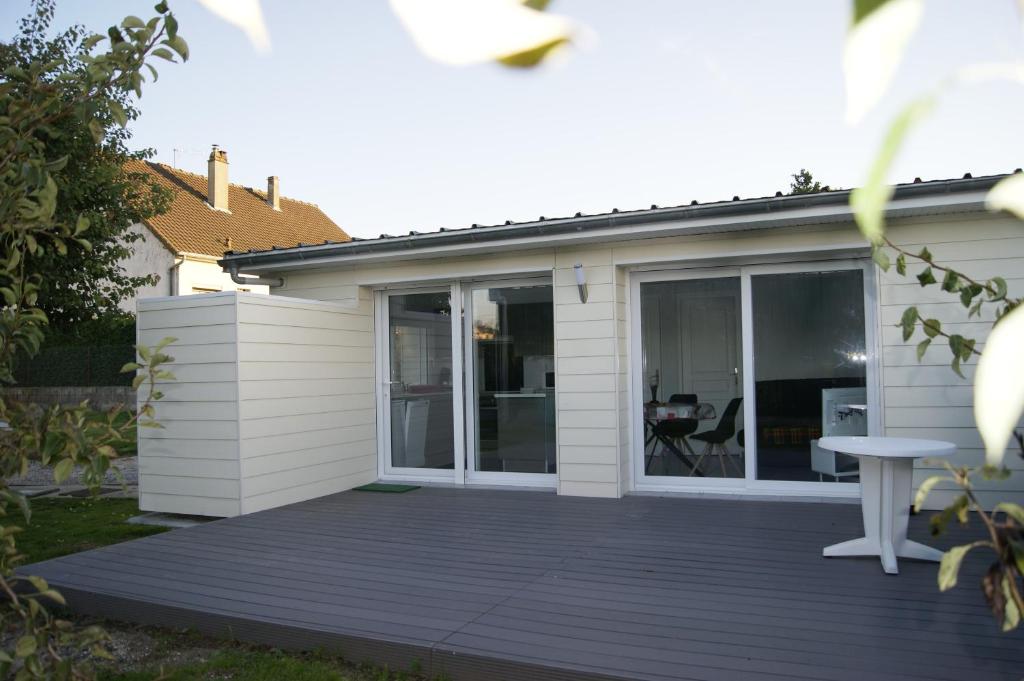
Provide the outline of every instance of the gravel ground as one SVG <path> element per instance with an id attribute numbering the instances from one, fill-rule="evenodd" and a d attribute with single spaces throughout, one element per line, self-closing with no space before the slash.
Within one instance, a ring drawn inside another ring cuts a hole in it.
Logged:
<path id="1" fill-rule="evenodd" d="M 41 486 L 54 485 L 52 469 L 47 468 L 35 462 L 31 462 L 27 476 L 8 479 L 8 484 L 23 486 Z M 124 476 L 124 483 L 129 486 L 136 486 L 138 481 L 137 468 L 137 457 L 133 456 L 112 460 L 112 466 L 121 470 Z M 76 468 L 75 472 L 61 485 L 66 486 L 81 485 L 80 470 Z M 108 471 L 105 482 L 114 485 L 120 484 L 113 471 Z"/>

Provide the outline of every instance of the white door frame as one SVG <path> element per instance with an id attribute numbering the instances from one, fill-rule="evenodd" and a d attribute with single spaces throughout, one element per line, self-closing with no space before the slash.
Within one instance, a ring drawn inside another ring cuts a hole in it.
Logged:
<path id="1" fill-rule="evenodd" d="M 463 288 L 463 304 L 464 314 L 463 335 L 465 407 L 465 484 L 522 486 L 552 488 L 557 488 L 557 472 L 552 474 L 540 473 L 515 473 L 476 471 L 477 414 L 475 407 L 476 360 L 473 345 L 472 330 L 472 295 L 475 290 L 500 287 L 516 287 L 547 286 L 552 288 L 552 305 L 554 305 L 554 290 L 552 277 L 548 276 L 516 279 L 493 279 L 468 281 Z M 556 380 L 555 390 L 556 420 L 557 418 L 557 396 L 558 384 Z"/>
<path id="2" fill-rule="evenodd" d="M 858 497 L 859 483 L 756 480 L 757 444 L 756 430 L 745 442 L 745 478 L 715 478 L 647 476 L 645 470 L 643 403 L 645 396 L 643 381 L 643 353 L 640 291 L 642 283 L 726 277 L 739 277 L 741 286 L 741 351 L 743 370 L 744 423 L 748 429 L 756 423 L 755 371 L 753 353 L 753 320 L 751 275 L 859 270 L 863 271 L 867 400 L 868 404 L 868 435 L 878 435 L 882 432 L 880 374 L 880 350 L 877 305 L 877 282 L 870 259 L 822 260 L 752 265 L 670 269 L 631 272 L 629 284 L 630 303 L 629 328 L 631 402 L 631 453 L 634 490 L 655 492 L 678 491 L 768 495 L 796 495 L 826 497 Z"/>
<path id="3" fill-rule="evenodd" d="M 458 281 L 450 284 L 408 288 L 385 289 L 375 291 L 375 359 L 377 419 L 378 478 L 386 480 L 412 480 L 428 482 L 463 484 L 465 477 L 465 438 L 462 351 L 461 316 L 461 288 Z M 391 296 L 431 292 L 438 293 L 449 292 L 451 303 L 452 378 L 454 466 L 453 470 L 443 469 L 398 467 L 392 466 L 391 447 L 391 397 L 389 300 Z"/>

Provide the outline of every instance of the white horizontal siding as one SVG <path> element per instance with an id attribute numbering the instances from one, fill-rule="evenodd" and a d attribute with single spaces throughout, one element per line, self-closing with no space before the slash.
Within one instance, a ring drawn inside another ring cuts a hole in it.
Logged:
<path id="1" fill-rule="evenodd" d="M 939 319 L 945 331 L 977 339 L 981 350 L 992 324 L 992 309 L 971 320 L 956 296 L 942 291 L 937 285 L 922 287 L 913 277 L 924 268 L 911 260 L 906 278 L 892 270 L 881 274 L 879 295 L 882 329 L 882 368 L 885 434 L 892 436 L 937 439 L 956 443 L 958 451 L 950 461 L 964 465 L 979 465 L 984 459 L 983 447 L 974 421 L 972 386 L 976 363 L 974 358 L 962 367 L 965 379 L 959 378 L 949 366 L 952 355 L 945 340 L 937 337 L 920 362 L 917 358 L 916 345 L 925 337 L 920 329 L 905 343 L 897 325 L 906 307 L 915 306 L 923 317 Z M 1006 278 L 1012 295 L 1024 295 L 1024 232 L 1017 221 L 999 216 L 972 216 L 970 220 L 916 221 L 891 226 L 889 236 L 896 243 L 913 252 L 926 245 L 936 261 L 958 269 L 979 280 L 999 276 Z M 1006 481 L 979 481 L 980 496 L 988 503 L 1009 498 L 1017 500 L 1024 496 L 1024 483 L 1017 474 Z M 929 508 L 940 508 L 952 499 L 953 485 L 944 483 L 928 500 Z M 919 462 L 915 475 L 915 485 L 941 469 L 928 462 Z M 1010 468 L 1024 468 L 1017 457 L 1007 457 Z"/>
<path id="2" fill-rule="evenodd" d="M 155 404 L 155 417 L 163 428 L 139 428 L 138 447 L 140 506 L 143 510 L 187 514 L 236 515 L 239 511 L 239 489 L 235 298 L 229 295 L 213 294 L 166 299 L 140 300 L 138 304 L 138 337 L 141 344 L 152 345 L 168 335 L 178 339 L 165 350 L 174 359 L 166 367 L 176 378 L 172 381 L 161 381 L 159 387 L 165 396 Z"/>
<path id="3" fill-rule="evenodd" d="M 611 262 L 611 248 L 579 250 L 560 249 L 556 255 L 556 268 L 553 275 L 556 352 L 556 388 L 558 393 L 557 440 L 559 455 L 557 468 L 560 494 L 616 497 L 621 495 L 618 441 L 618 376 L 615 269 Z M 584 266 L 588 297 L 586 305 L 581 302 L 573 268 L 578 262 Z"/>
<path id="4" fill-rule="evenodd" d="M 374 399 L 373 322 L 371 297 L 356 291 L 346 291 L 348 306 L 273 297 L 239 301 L 239 406 L 243 513 L 348 489 L 376 478 L 376 415 Z"/>

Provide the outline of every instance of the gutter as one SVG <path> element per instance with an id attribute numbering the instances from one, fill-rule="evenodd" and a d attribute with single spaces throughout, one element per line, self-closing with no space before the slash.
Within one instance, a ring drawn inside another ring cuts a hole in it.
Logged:
<path id="1" fill-rule="evenodd" d="M 801 225 L 852 222 L 853 216 L 849 208 L 850 189 L 805 195 L 769 197 L 662 208 L 573 217 L 485 227 L 480 226 L 405 236 L 278 249 L 247 253 L 228 253 L 218 262 L 226 271 L 242 269 L 267 270 L 342 261 L 362 261 L 418 254 L 424 255 L 442 249 L 453 257 L 459 251 L 478 250 L 504 241 L 510 246 L 540 245 L 538 239 L 546 239 L 544 245 L 554 245 L 555 241 L 579 241 L 583 236 L 597 241 L 603 236 L 609 240 L 647 238 L 677 234 L 702 234 Z M 988 176 L 897 185 L 887 212 L 889 217 L 946 212 L 952 210 L 979 211 L 984 209 L 984 193 L 1007 175 Z"/>

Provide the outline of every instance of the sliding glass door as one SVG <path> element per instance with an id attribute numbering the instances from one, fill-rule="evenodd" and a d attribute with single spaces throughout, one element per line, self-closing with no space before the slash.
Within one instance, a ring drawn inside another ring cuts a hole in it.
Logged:
<path id="1" fill-rule="evenodd" d="M 387 342 L 382 392 L 386 430 L 384 434 L 385 473 L 421 477 L 453 478 L 456 461 L 455 391 L 457 367 L 453 343 L 453 320 L 450 288 L 443 289 L 385 293 Z"/>
<path id="2" fill-rule="evenodd" d="M 378 292 L 377 326 L 386 333 L 378 334 L 380 392 L 378 396 L 381 476 L 395 479 L 408 478 L 441 482 L 554 486 L 556 470 L 555 421 L 554 314 L 553 291 L 549 278 L 468 283 L 456 282 L 450 286 Z"/>
<path id="3" fill-rule="evenodd" d="M 876 433 L 879 425 L 874 324 L 874 289 L 869 262 L 856 260 L 637 273 L 631 278 L 633 439 L 634 474 L 638 489 L 739 489 L 845 495 L 856 493 L 857 461 L 818 448 L 818 438 L 827 435 Z"/>
<path id="4" fill-rule="evenodd" d="M 528 281 L 481 283 L 467 286 L 466 294 L 467 442 L 469 448 L 466 474 L 469 481 L 552 485 L 556 471 L 553 296 L 551 283 Z"/>

